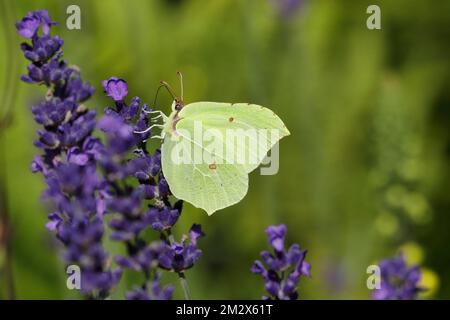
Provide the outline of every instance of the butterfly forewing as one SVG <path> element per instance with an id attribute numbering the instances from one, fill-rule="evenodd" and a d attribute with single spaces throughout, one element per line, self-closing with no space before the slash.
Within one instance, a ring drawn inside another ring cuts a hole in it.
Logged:
<path id="1" fill-rule="evenodd" d="M 271 110 L 255 104 L 239 103 L 232 104 L 228 103 L 202 102 L 196 102 L 186 106 L 180 111 L 179 116 L 181 119 L 176 126 L 177 129 L 183 129 L 193 133 L 198 132 L 200 125 L 203 136 L 202 140 L 204 145 L 218 151 L 226 163 L 244 165 L 247 174 L 257 168 L 268 152 L 281 138 L 290 134 L 286 127 L 279 117 Z"/>

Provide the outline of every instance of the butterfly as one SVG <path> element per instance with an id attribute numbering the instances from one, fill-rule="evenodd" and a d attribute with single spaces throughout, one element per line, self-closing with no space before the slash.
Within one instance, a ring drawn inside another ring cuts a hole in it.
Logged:
<path id="1" fill-rule="evenodd" d="M 274 112 L 267 108 L 254 104 L 240 103 L 196 102 L 184 105 L 183 99 L 183 85 L 182 76 L 180 72 L 181 94 L 179 99 L 174 93 L 172 89 L 164 80 L 158 89 L 164 87 L 173 95 L 172 111 L 168 117 L 160 111 L 148 111 L 148 113 L 158 113 L 154 120 L 159 118 L 163 119 L 163 124 L 154 124 L 144 131 L 148 131 L 157 126 L 162 129 L 158 137 L 163 140 L 161 150 L 162 171 L 172 193 L 176 197 L 206 211 L 209 216 L 218 210 L 228 207 L 241 201 L 248 192 L 248 174 L 259 166 L 271 148 L 282 138 L 291 134 L 283 122 Z"/>

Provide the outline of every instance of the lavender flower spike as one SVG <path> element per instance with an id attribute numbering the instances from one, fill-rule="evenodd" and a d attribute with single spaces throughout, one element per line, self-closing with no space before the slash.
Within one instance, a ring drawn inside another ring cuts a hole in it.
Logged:
<path id="1" fill-rule="evenodd" d="M 426 289 L 418 287 L 421 276 L 420 268 L 417 266 L 408 267 L 404 256 L 402 253 L 394 258 L 382 260 L 379 264 L 381 272 L 381 288 L 373 291 L 372 297 L 376 300 L 416 300 L 418 293 Z"/>
<path id="2" fill-rule="evenodd" d="M 265 284 L 265 289 L 269 295 L 264 297 L 264 299 L 287 300 L 295 300 L 298 298 L 297 287 L 301 276 L 310 276 L 311 265 L 305 261 L 306 254 L 306 250 L 300 250 L 299 244 L 294 244 L 286 251 L 284 247 L 284 242 L 287 231 L 286 225 L 281 225 L 268 226 L 265 232 L 268 237 L 270 246 L 273 248 L 274 254 L 267 251 L 262 251 L 261 256 L 264 263 L 257 259 L 251 268 L 252 273 L 259 274 L 263 277 Z"/>
<path id="3" fill-rule="evenodd" d="M 201 253 L 197 246 L 197 239 L 203 235 L 199 225 L 193 225 L 188 236 L 184 237 L 179 243 L 173 240 L 172 229 L 180 217 L 182 209 L 182 200 L 171 202 L 169 187 L 161 170 L 161 153 L 157 149 L 152 156 L 147 149 L 146 140 L 150 138 L 151 132 L 136 133 L 148 127 L 147 104 L 141 104 L 139 97 L 132 98 L 129 103 L 125 99 L 128 93 L 127 81 L 114 77 L 102 81 L 105 92 L 114 102 L 114 106 L 105 109 L 105 115 L 100 121 L 98 126 L 106 135 L 106 147 L 100 155 L 99 162 L 107 181 L 110 196 L 106 203 L 106 207 L 114 216 L 109 225 L 113 231 L 111 238 L 116 241 L 122 241 L 126 246 L 127 252 L 126 256 L 116 256 L 115 261 L 122 268 L 144 273 L 145 282 L 142 286 L 126 294 L 127 299 L 171 299 L 173 288 L 160 289 L 158 268 L 178 273 L 186 298 L 190 297 L 184 271 L 192 267 L 200 257 Z M 142 232 L 150 228 L 159 233 L 161 241 L 146 242 Z M 137 179 L 138 185 L 130 183 Z M 153 282 L 151 290 L 147 287 Z"/>
<path id="4" fill-rule="evenodd" d="M 28 83 L 45 84 L 48 88 L 47 99 L 32 107 L 33 119 L 42 126 L 38 131 L 39 139 L 34 142 L 35 146 L 41 149 L 41 154 L 35 157 L 31 167 L 33 172 L 42 172 L 48 187 L 43 195 L 51 204 L 53 209 L 46 227 L 53 232 L 65 247 L 64 260 L 67 264 L 77 264 L 81 270 L 81 290 L 88 298 L 106 298 L 121 276 L 121 270 L 111 270 L 108 255 L 101 244 L 104 232 L 103 215 L 105 208 L 104 199 L 107 194 L 103 178 L 97 174 L 97 161 L 104 147 L 100 141 L 91 134 L 96 126 L 95 112 L 80 105 L 93 94 L 93 87 L 82 81 L 78 70 L 69 66 L 61 58 L 63 41 L 59 37 L 50 35 L 50 28 L 57 23 L 51 21 L 46 10 L 29 12 L 16 26 L 19 34 L 27 38 L 31 38 L 31 43 L 22 43 L 21 48 L 25 56 L 31 63 L 28 67 L 28 74 L 22 76 L 22 80 Z M 43 34 L 38 34 L 40 28 Z"/>

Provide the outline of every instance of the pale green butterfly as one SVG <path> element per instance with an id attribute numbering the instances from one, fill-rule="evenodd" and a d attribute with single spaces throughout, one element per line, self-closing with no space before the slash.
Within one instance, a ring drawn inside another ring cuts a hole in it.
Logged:
<path id="1" fill-rule="evenodd" d="M 162 82 L 160 87 L 165 87 L 174 97 L 171 114 L 167 117 L 160 111 L 147 112 L 160 114 L 154 119 L 162 118 L 164 123 L 153 125 L 146 130 L 138 133 L 146 132 L 154 127 L 162 128 L 161 135 L 156 137 L 163 139 L 161 151 L 162 170 L 172 193 L 176 197 L 206 211 L 209 216 L 216 211 L 240 202 L 248 191 L 248 174 L 258 167 L 268 152 L 281 138 L 290 134 L 283 122 L 274 112 L 267 108 L 255 104 L 237 103 L 197 102 L 184 105 L 183 100 L 182 76 L 179 72 L 181 85 L 181 98 L 177 98 L 166 82 Z"/>

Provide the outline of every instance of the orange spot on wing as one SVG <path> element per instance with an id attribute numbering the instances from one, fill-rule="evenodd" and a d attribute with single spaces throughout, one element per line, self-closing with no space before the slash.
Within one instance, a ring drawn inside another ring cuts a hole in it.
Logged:
<path id="1" fill-rule="evenodd" d="M 215 170 L 217 167 L 218 166 L 214 163 L 210 164 L 208 165 L 210 166 L 208 166 L 210 170 Z"/>

